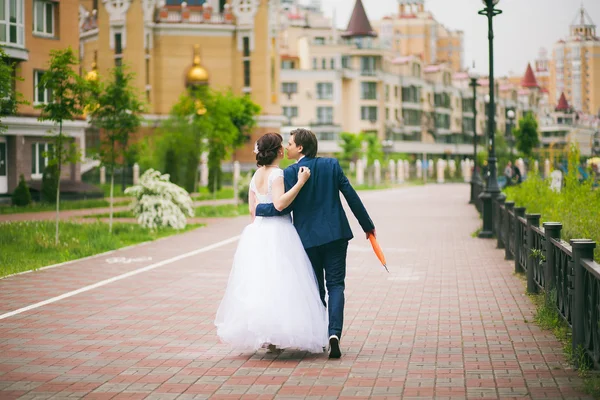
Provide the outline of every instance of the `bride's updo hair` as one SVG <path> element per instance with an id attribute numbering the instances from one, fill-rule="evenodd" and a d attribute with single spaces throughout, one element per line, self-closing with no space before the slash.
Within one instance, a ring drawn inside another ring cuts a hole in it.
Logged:
<path id="1" fill-rule="evenodd" d="M 257 164 L 259 167 L 271 164 L 277 159 L 279 150 L 282 148 L 282 144 L 283 140 L 281 135 L 277 133 L 267 133 L 257 140 L 255 149 Z"/>

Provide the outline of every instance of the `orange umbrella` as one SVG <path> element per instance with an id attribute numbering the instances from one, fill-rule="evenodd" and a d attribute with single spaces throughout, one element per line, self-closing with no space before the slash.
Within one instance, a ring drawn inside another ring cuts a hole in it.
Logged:
<path id="1" fill-rule="evenodd" d="M 386 262 L 385 257 L 381 248 L 375 237 L 371 232 L 368 236 L 376 256 L 380 261 L 388 273 L 389 273 L 389 271 L 386 265 Z"/>

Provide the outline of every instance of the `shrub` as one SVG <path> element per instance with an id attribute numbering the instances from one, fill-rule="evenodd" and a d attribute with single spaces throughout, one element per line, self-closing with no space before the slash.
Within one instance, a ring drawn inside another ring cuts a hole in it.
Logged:
<path id="1" fill-rule="evenodd" d="M 542 222 L 559 222 L 563 223 L 562 239 L 567 241 L 571 239 L 584 238 L 600 242 L 600 190 L 593 190 L 591 178 L 582 183 L 578 180 L 576 167 L 579 159 L 579 154 L 576 149 L 572 149 L 569 156 L 569 170 L 565 180 L 565 185 L 559 193 L 550 189 L 550 180 L 545 180 L 532 170 L 525 181 L 520 185 L 506 188 L 507 200 L 515 201 L 516 206 L 526 207 L 528 213 L 541 213 Z M 600 260 L 600 246 L 595 249 L 595 258 Z"/>
<path id="2" fill-rule="evenodd" d="M 28 187 L 23 175 L 21 173 L 19 183 L 12 195 L 12 204 L 16 206 L 22 207 L 30 205 L 32 200 L 31 198 L 31 194 Z"/>
<path id="3" fill-rule="evenodd" d="M 125 194 L 135 198 L 131 208 L 139 224 L 145 227 L 153 230 L 158 228 L 169 227 L 176 229 L 184 229 L 187 223 L 186 217 L 194 217 L 194 212 L 192 206 L 192 200 L 187 191 L 180 187 L 170 182 L 168 174 L 163 175 L 158 171 L 149 168 L 140 178 L 140 183 L 125 190 Z"/>

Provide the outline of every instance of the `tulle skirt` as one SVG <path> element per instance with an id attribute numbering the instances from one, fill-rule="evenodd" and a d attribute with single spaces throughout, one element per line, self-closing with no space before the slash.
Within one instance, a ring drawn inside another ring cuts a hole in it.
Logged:
<path id="1" fill-rule="evenodd" d="M 326 309 L 320 299 L 317 284 L 312 266 L 295 229 L 288 217 L 273 217 L 265 218 L 257 217 L 254 222 L 246 227 L 241 236 L 235 255 L 226 291 L 218 310 L 215 321 L 218 336 L 235 349 L 245 351 L 254 351 L 268 344 L 273 344 L 280 348 L 292 348 L 316 353 L 322 352 L 327 343 L 328 322 Z"/>

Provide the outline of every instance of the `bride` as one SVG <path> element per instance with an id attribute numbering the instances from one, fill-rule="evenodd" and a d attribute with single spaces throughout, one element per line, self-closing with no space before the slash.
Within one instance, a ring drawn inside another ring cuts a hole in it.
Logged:
<path id="1" fill-rule="evenodd" d="M 278 166 L 283 156 L 282 136 L 270 132 L 258 140 L 255 150 L 258 169 L 250 182 L 249 195 L 249 206 L 253 222 L 245 228 L 242 234 L 234 257 L 233 264 L 225 294 L 217 312 L 215 323 L 218 335 L 222 341 L 239 350 L 252 351 L 268 346 L 269 350 L 291 348 L 320 353 L 328 342 L 328 322 L 325 308 L 320 299 L 317 282 L 309 259 L 289 215 L 274 217 L 255 217 L 254 213 L 257 203 L 272 203 L 280 211 L 291 204 L 310 176 L 309 168 L 301 167 L 298 173 L 298 183 L 288 192 L 284 191 L 283 172 Z"/>

